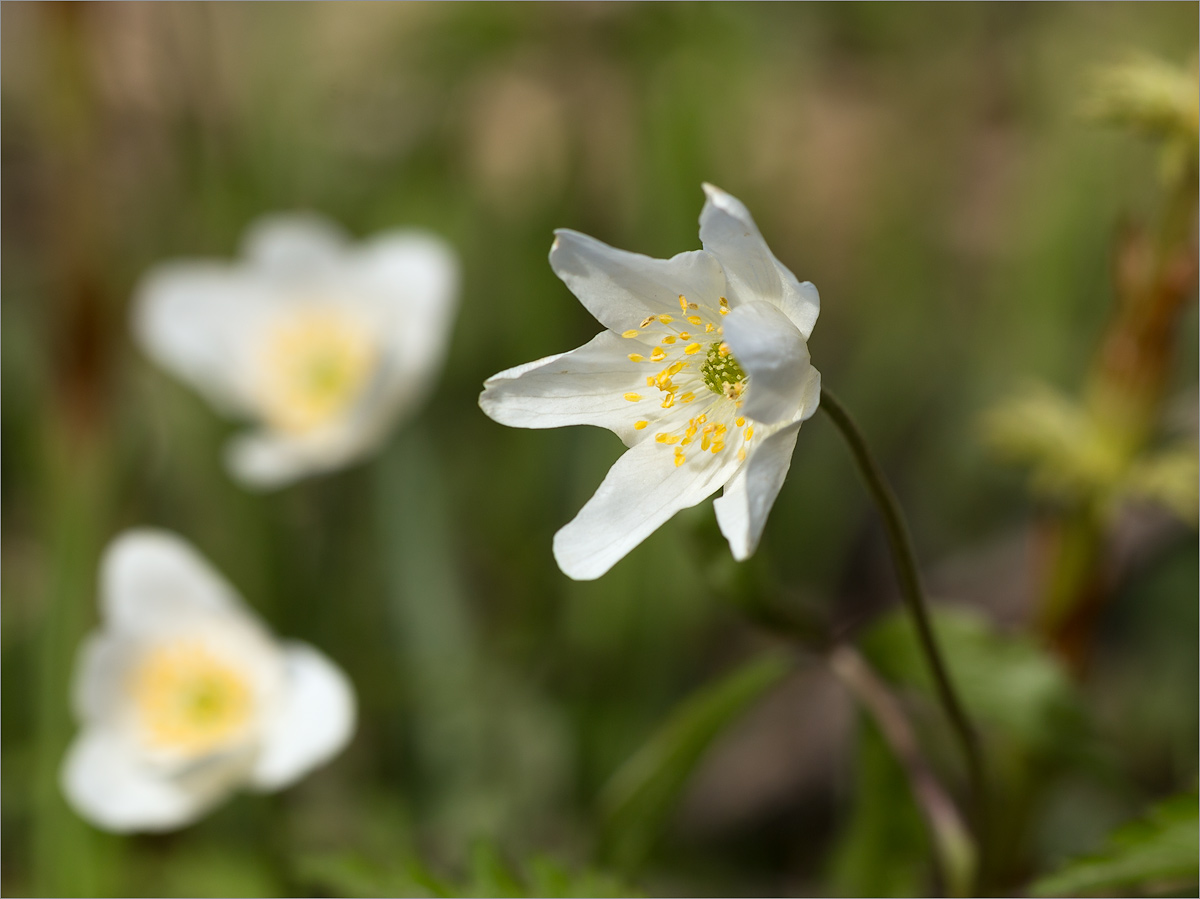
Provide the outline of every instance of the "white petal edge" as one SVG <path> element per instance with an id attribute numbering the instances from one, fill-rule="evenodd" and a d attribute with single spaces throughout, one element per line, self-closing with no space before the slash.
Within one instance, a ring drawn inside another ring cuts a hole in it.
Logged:
<path id="1" fill-rule="evenodd" d="M 787 475 L 802 421 L 797 421 L 766 437 L 750 456 L 738 474 L 726 485 L 722 495 L 713 502 L 720 530 L 727 540 L 733 555 L 739 561 L 744 561 L 754 553 L 762 536 L 767 518 Z"/>
<path id="2" fill-rule="evenodd" d="M 253 415 L 258 403 L 253 391 L 254 342 L 281 301 L 277 286 L 222 262 L 170 262 L 153 267 L 139 282 L 132 306 L 132 327 L 136 340 L 149 358 L 199 391 L 217 410 L 227 415 Z"/>
<path id="3" fill-rule="evenodd" d="M 234 436 L 226 445 L 224 455 L 227 468 L 240 485 L 249 490 L 260 491 L 279 489 L 310 475 L 319 474 L 349 465 L 364 458 L 386 438 L 388 421 L 371 414 L 375 408 L 363 409 L 361 415 L 341 421 L 317 432 L 295 435 L 264 429 L 253 429 Z"/>
<path id="4" fill-rule="evenodd" d="M 748 377 L 748 386 L 742 412 L 746 416 L 767 425 L 792 420 L 802 407 L 808 386 L 808 373 L 812 367 L 806 342 L 802 334 L 779 308 L 763 301 L 734 308 L 723 320 L 724 336 L 732 353 Z"/>
<path id="5" fill-rule="evenodd" d="M 742 302 L 766 301 L 776 305 L 790 318 L 805 340 L 809 338 L 819 314 L 820 304 L 818 291 L 811 282 L 800 282 L 790 270 L 779 262 L 767 245 L 748 210 L 741 201 L 717 187 L 704 183 L 706 202 L 700 217 L 700 236 L 702 245 L 721 262 L 733 297 Z"/>
<path id="6" fill-rule="evenodd" d="M 573 520 L 556 533 L 553 543 L 554 555 L 562 571 L 574 580 L 593 580 L 604 574 L 655 530 L 681 510 L 698 504 L 726 483 L 739 464 L 732 452 L 712 454 L 696 450 L 682 466 L 674 466 L 672 447 L 645 440 L 623 454 L 612 467 L 593 496 Z"/>
<path id="7" fill-rule="evenodd" d="M 495 421 L 508 426 L 541 429 L 584 424 L 607 428 L 616 433 L 628 447 L 638 443 L 649 430 L 638 431 L 633 426 L 638 419 L 655 420 L 663 414 L 653 390 L 645 386 L 646 368 L 628 359 L 631 342 L 606 330 L 581 347 L 498 373 L 487 380 L 478 402 L 484 412 Z M 636 393 L 644 398 L 638 403 L 624 399 L 626 393 Z"/>
<path id="8" fill-rule="evenodd" d="M 634 328 L 648 315 L 664 313 L 679 314 L 679 296 L 697 297 L 715 307 L 719 297 L 726 293 L 726 282 L 719 261 L 703 250 L 685 252 L 664 260 L 616 249 L 596 239 L 568 229 L 557 230 L 549 257 L 552 268 L 591 314 L 607 328 L 617 333 Z"/>
<path id="9" fill-rule="evenodd" d="M 354 733 L 356 721 L 356 701 L 352 685 L 340 668 L 312 646 L 297 642 L 287 642 L 284 649 L 289 683 L 276 712 L 266 725 L 261 751 L 251 775 L 251 784 L 259 790 L 275 790 L 290 784 L 314 768 L 330 760 L 344 748 Z"/>
<path id="10" fill-rule="evenodd" d="M 169 532 L 151 529 L 138 529 L 123 532 L 109 544 L 101 564 L 101 605 L 108 624 L 115 632 L 135 633 L 173 628 L 188 617 L 224 617 L 257 630 L 262 626 L 233 587 L 187 542 Z"/>
<path id="11" fill-rule="evenodd" d="M 347 234 L 335 223 L 318 214 L 310 212 L 268 214 L 252 222 L 247 228 L 242 241 L 243 255 L 252 265 L 289 279 L 300 279 L 336 266 L 346 252 L 349 242 Z"/>
<path id="12" fill-rule="evenodd" d="M 78 814 L 98 827 L 115 832 L 160 831 L 176 829 L 194 821 L 219 800 L 225 791 L 201 793 L 189 791 L 173 780 L 158 776 L 152 769 L 139 765 L 125 743 L 109 732 L 84 730 L 69 748 L 60 773 L 60 784 L 66 798 Z"/>

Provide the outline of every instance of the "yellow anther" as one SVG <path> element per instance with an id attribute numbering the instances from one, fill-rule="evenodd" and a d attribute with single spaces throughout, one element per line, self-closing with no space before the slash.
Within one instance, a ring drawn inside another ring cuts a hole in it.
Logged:
<path id="1" fill-rule="evenodd" d="M 648 316 L 641 322 L 640 327 L 644 328 L 651 324 L 651 323 L 655 321 L 655 316 L 651 315 L 652 316 Z"/>
<path id="2" fill-rule="evenodd" d="M 698 326 L 702 324 L 703 320 L 700 316 L 696 315 L 692 315 L 687 317 L 687 321 L 694 326 Z"/>
<path id="3" fill-rule="evenodd" d="M 730 355 L 730 349 L 727 343 L 724 342 L 719 345 L 718 350 L 719 355 L 723 357 Z"/>
<path id="4" fill-rule="evenodd" d="M 688 307 L 692 309 L 698 309 L 698 304 L 697 304 L 693 302 L 689 302 Z"/>
<path id="5" fill-rule="evenodd" d="M 726 307 L 722 307 L 719 311 L 721 315 L 726 315 L 729 313 L 729 309 Z"/>
<path id="6" fill-rule="evenodd" d="M 704 424 L 707 420 L 707 415 L 702 413 L 701 415 L 697 417 L 694 421 L 698 424 Z"/>
<path id="7" fill-rule="evenodd" d="M 670 445 L 678 443 L 680 440 L 680 436 L 666 433 L 661 433 L 655 436 L 656 443 Z"/>
<path id="8" fill-rule="evenodd" d="M 684 349 L 685 354 L 689 355 L 693 355 L 697 353 L 701 350 L 701 343 L 693 343 L 688 346 Z"/>
<path id="9" fill-rule="evenodd" d="M 623 338 L 634 338 L 639 335 L 639 331 L 635 329 L 630 329 L 623 332 L 622 335 Z"/>
<path id="10" fill-rule="evenodd" d="M 688 304 L 684 296 L 685 295 L 680 294 L 678 299 L 680 306 L 682 312 L 686 314 L 688 306 Z"/>
<path id="11" fill-rule="evenodd" d="M 641 362 L 645 359 L 641 354 L 633 353 L 628 355 L 629 360 L 636 363 Z"/>
<path id="12" fill-rule="evenodd" d="M 667 345 L 674 344 L 677 338 L 673 335 L 667 335 L 662 338 L 662 343 Z"/>
<path id="13" fill-rule="evenodd" d="M 719 299 L 719 303 L 722 308 L 728 308 L 728 301 L 726 297 L 722 296 Z"/>
<path id="14" fill-rule="evenodd" d="M 659 347 L 655 347 L 651 352 L 650 357 L 652 361 L 660 361 L 666 357 L 666 352 Z"/>
<path id="15" fill-rule="evenodd" d="M 726 425 L 719 423 L 715 425 L 715 436 L 720 439 L 728 430 Z"/>
<path id="16" fill-rule="evenodd" d="M 640 394 L 633 392 L 628 392 L 624 394 L 624 400 L 631 402 L 639 402 L 642 398 Z"/>
<path id="17" fill-rule="evenodd" d="M 686 363 L 679 361 L 673 363 L 665 370 L 668 375 L 674 375 L 680 372 L 686 367 Z"/>
<path id="18" fill-rule="evenodd" d="M 745 417 L 738 417 L 735 421 L 735 425 L 739 428 L 745 426 Z"/>
<path id="19" fill-rule="evenodd" d="M 685 436 L 681 442 L 680 446 L 686 446 L 692 443 L 692 438 Z"/>
<path id="20" fill-rule="evenodd" d="M 709 322 L 705 324 L 705 332 L 710 333 L 714 331 L 715 327 L 713 323 Z"/>
<path id="21" fill-rule="evenodd" d="M 744 448 L 740 448 L 737 453 L 737 457 L 739 461 L 744 461 L 746 457 L 746 451 Z"/>
<path id="22" fill-rule="evenodd" d="M 714 424 L 706 424 L 703 429 L 703 433 L 710 434 L 714 432 L 717 426 Z"/>
<path id="23" fill-rule="evenodd" d="M 744 433 L 746 442 L 747 441 L 751 440 L 754 434 L 754 430 L 753 427 L 747 427 Z"/>
<path id="24" fill-rule="evenodd" d="M 711 445 L 711 435 L 706 428 L 702 436 L 701 443 L 701 447 L 702 451 L 707 451 Z"/>
<path id="25" fill-rule="evenodd" d="M 713 442 L 711 448 L 711 452 L 714 454 L 718 453 L 724 449 L 726 444 L 721 440 L 717 440 Z"/>
<path id="26" fill-rule="evenodd" d="M 676 467 L 681 466 L 686 461 L 686 457 L 680 447 L 676 447 L 674 458 L 674 463 Z"/>
<path id="27" fill-rule="evenodd" d="M 657 316 L 658 321 L 664 324 L 670 324 L 674 319 L 672 315 L 668 314 L 661 314 Z"/>
<path id="28" fill-rule="evenodd" d="M 670 408 L 674 405 L 675 401 L 675 397 L 674 393 L 668 393 L 661 403 L 662 408 Z"/>
<path id="29" fill-rule="evenodd" d="M 684 341 L 689 340 L 691 336 L 689 332 L 681 331 L 678 335 L 679 339 Z"/>
<path id="30" fill-rule="evenodd" d="M 695 397 L 694 393 L 689 392 L 682 394 L 679 398 L 680 402 L 685 404 L 694 401 Z"/>
<path id="31" fill-rule="evenodd" d="M 655 386 L 656 380 L 655 376 L 649 374 L 646 378 L 646 384 L 651 387 Z"/>
<path id="32" fill-rule="evenodd" d="M 639 420 L 634 423 L 635 430 L 640 430 L 644 429 L 648 426 L 649 422 L 646 420 Z"/>

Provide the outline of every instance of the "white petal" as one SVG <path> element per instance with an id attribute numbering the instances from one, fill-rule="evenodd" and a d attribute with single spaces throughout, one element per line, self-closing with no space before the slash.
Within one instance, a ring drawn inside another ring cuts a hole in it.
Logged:
<path id="1" fill-rule="evenodd" d="M 583 346 L 570 352 L 548 357 L 498 373 L 487 380 L 479 401 L 484 412 L 497 422 L 514 427 L 549 428 L 581 424 L 593 425 L 613 430 L 628 446 L 637 443 L 647 432 L 633 429 L 636 420 L 656 420 L 663 415 L 656 388 L 646 388 L 647 366 L 628 360 L 629 350 L 642 348 L 606 330 Z M 636 403 L 625 399 L 626 393 L 635 393 L 644 398 Z"/>
<path id="2" fill-rule="evenodd" d="M 595 318 L 612 331 L 619 333 L 637 326 L 648 314 L 679 313 L 678 297 L 699 298 L 715 307 L 719 296 L 726 292 L 725 277 L 717 260 L 704 251 L 692 251 L 679 254 L 668 260 L 662 260 L 613 248 L 591 237 L 569 230 L 558 230 L 550 254 L 551 267 Z"/>
<path id="3" fill-rule="evenodd" d="M 677 468 L 674 464 L 672 447 L 645 440 L 626 452 L 613 466 L 596 492 L 575 518 L 555 534 L 553 547 L 556 560 L 564 573 L 576 580 L 592 580 L 602 575 L 678 511 L 701 502 L 727 482 L 739 464 L 734 453 L 727 451 L 714 454 L 693 446 L 686 462 Z"/>
<path id="4" fill-rule="evenodd" d="M 205 791 L 189 790 L 180 783 L 139 762 L 127 744 L 111 732 L 85 730 L 70 747 L 61 770 L 60 782 L 66 798 L 79 814 L 100 828 L 120 832 L 169 830 L 186 825 L 202 815 L 226 791 L 213 789 Z"/>
<path id="5" fill-rule="evenodd" d="M 428 392 L 445 357 L 456 310 L 460 278 L 457 258 L 447 242 L 422 232 L 402 231 L 383 234 L 372 239 L 354 258 L 346 280 L 357 288 L 353 302 L 369 318 L 385 357 L 380 373 L 385 382 L 378 387 L 376 414 L 387 416 L 389 425 L 420 402 Z"/>
<path id="6" fill-rule="evenodd" d="M 230 472 L 245 488 L 257 490 L 279 489 L 304 477 L 344 467 L 364 457 L 385 439 L 390 419 L 380 416 L 373 405 L 363 406 L 360 416 L 340 421 L 318 431 L 296 434 L 267 430 L 253 430 L 234 436 L 226 446 L 225 460 Z"/>
<path id="7" fill-rule="evenodd" d="M 135 657 L 135 649 L 128 640 L 111 633 L 99 632 L 87 635 L 77 654 L 72 683 L 72 704 L 77 718 L 85 723 L 112 721 L 120 714 L 130 664 Z"/>
<path id="8" fill-rule="evenodd" d="M 181 620 L 223 618 L 244 629 L 259 630 L 260 624 L 231 585 L 185 541 L 165 531 L 139 529 L 124 532 L 109 545 L 101 564 L 102 607 L 109 626 L 117 632 L 138 633 L 177 629 Z"/>
<path id="9" fill-rule="evenodd" d="M 325 272 L 338 265 L 346 251 L 348 240 L 344 230 L 324 217 L 311 213 L 283 213 L 261 217 L 248 228 L 243 239 L 243 252 L 250 264 L 287 279 L 299 281 L 306 277 Z"/>
<path id="10" fill-rule="evenodd" d="M 819 294 L 811 282 L 799 282 L 791 271 L 781 264 L 770 250 L 745 206 L 731 195 L 709 184 L 704 184 L 707 201 L 700 216 L 700 237 L 704 248 L 716 256 L 724 268 L 731 292 L 731 304 L 736 299 L 743 303 L 766 301 L 778 306 L 791 320 L 807 341 L 819 313 Z"/>
<path id="11" fill-rule="evenodd" d="M 310 645 L 290 642 L 285 650 L 288 684 L 277 712 L 267 723 L 261 751 L 251 776 L 253 785 L 264 790 L 278 789 L 294 781 L 315 767 L 328 761 L 344 748 L 355 730 L 356 706 L 353 688 L 346 676 L 334 663 Z"/>
<path id="12" fill-rule="evenodd" d="M 810 358 L 805 339 L 783 312 L 769 303 L 758 302 L 734 308 L 723 320 L 724 336 L 732 353 L 748 377 L 748 386 L 742 411 L 744 415 L 766 424 L 792 420 L 802 407 L 809 389 Z"/>
<path id="13" fill-rule="evenodd" d="M 141 347 L 153 360 L 197 389 L 219 410 L 227 414 L 251 414 L 256 406 L 253 381 L 255 342 L 281 300 L 276 286 L 217 262 L 166 263 L 151 270 L 140 282 L 133 305 L 133 329 Z"/>
<path id="14" fill-rule="evenodd" d="M 788 472 L 801 422 L 797 421 L 768 436 L 753 451 L 740 471 L 725 487 L 722 496 L 714 501 L 714 508 L 721 531 L 728 541 L 734 557 L 740 561 L 749 558 L 758 546 L 768 516 Z"/>

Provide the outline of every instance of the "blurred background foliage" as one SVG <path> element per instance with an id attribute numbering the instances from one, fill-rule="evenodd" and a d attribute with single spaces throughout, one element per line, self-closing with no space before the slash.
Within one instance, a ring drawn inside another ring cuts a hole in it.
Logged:
<path id="1" fill-rule="evenodd" d="M 8 895 L 771 894 L 920 895 L 932 888 L 929 842 L 897 764 L 816 652 L 796 656 L 761 613 L 764 598 L 862 650 L 907 704 L 934 767 L 960 797 L 963 773 L 897 605 L 884 536 L 838 437 L 820 416 L 807 424 L 757 557 L 734 564 L 706 504 L 677 516 L 598 583 L 570 583 L 552 563 L 551 536 L 588 498 L 621 448 L 607 431 L 512 431 L 487 420 L 475 405 L 482 380 L 495 371 L 583 343 L 599 329 L 546 265 L 553 227 L 569 227 L 659 258 L 694 247 L 704 179 L 742 198 L 780 260 L 821 288 L 825 308 L 810 345 L 815 364 L 855 413 L 909 513 L 953 669 L 986 738 L 995 796 L 982 865 L 991 890 L 1015 892 L 1076 854 L 1106 852 L 1108 832 L 1196 782 L 1198 743 L 1195 212 L 1154 258 L 1194 260 L 1152 358 L 1154 390 L 1121 394 L 1140 411 L 1137 439 L 1115 470 L 1087 436 L 1100 385 L 1133 383 L 1101 359 L 1130 296 L 1166 269 L 1137 267 L 1137 234 L 1162 235 L 1197 149 L 1161 118 L 1196 101 L 1177 97 L 1198 29 L 1196 4 L 4 4 L 2 18 L 2 158 L 3 891 Z M 397 225 L 430 228 L 456 244 L 465 267 L 461 309 L 448 363 L 433 401 L 371 462 L 267 496 L 244 493 L 221 470 L 220 447 L 234 426 L 137 354 L 128 331 L 128 301 L 141 271 L 165 257 L 234 255 L 244 226 L 264 212 L 300 208 L 329 214 L 360 236 Z M 172 528 L 197 545 L 281 634 L 314 642 L 346 668 L 360 692 L 361 730 L 345 755 L 282 796 L 242 796 L 176 835 L 114 838 L 75 819 L 57 792 L 57 768 L 72 730 L 66 696 L 76 644 L 95 619 L 95 567 L 105 542 L 133 524 Z M 1096 71 L 1142 58 L 1161 67 L 1129 79 Z M 1099 889 L 1082 875 L 1040 882 L 1047 891 Z M 999 465 L 990 445 L 1033 467 L 1032 495 L 1022 470 Z M 1147 94 L 1159 117 L 1128 114 Z"/>

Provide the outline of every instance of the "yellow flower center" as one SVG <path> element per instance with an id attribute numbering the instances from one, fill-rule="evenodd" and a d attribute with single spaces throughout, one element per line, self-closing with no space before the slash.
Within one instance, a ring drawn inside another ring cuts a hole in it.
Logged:
<path id="1" fill-rule="evenodd" d="M 289 432 L 305 432 L 329 423 L 343 413 L 359 399 L 375 367 L 376 347 L 365 330 L 344 316 L 328 310 L 316 310 L 291 317 L 276 325 L 268 337 L 264 355 L 264 373 L 262 394 L 265 418 L 272 427 Z"/>
<path id="2" fill-rule="evenodd" d="M 738 412 L 749 379 L 724 342 L 721 318 L 729 312 L 727 299 L 721 296 L 715 306 L 691 302 L 682 294 L 679 298 L 681 316 L 663 314 L 646 317 L 639 326 L 622 332 L 623 338 L 644 340 L 652 336 L 656 344 L 649 353 L 639 352 L 627 354 L 632 362 L 650 364 L 661 369 L 645 377 L 646 386 L 657 389 L 661 397 L 660 408 L 669 410 L 677 404 L 697 403 L 696 414 L 676 429 L 655 434 L 655 443 L 673 447 L 673 462 L 676 467 L 684 465 L 698 444 L 699 452 L 717 454 L 725 451 L 728 442 L 735 447 L 738 460 L 744 460 L 755 430 Z M 651 424 L 651 419 L 668 413 L 651 413 L 635 421 L 634 428 L 642 431 Z M 623 394 L 626 401 L 640 404 L 645 399 L 638 392 Z"/>
<path id="3" fill-rule="evenodd" d="M 131 690 L 144 736 L 148 743 L 156 748 L 182 751 L 190 755 L 199 755 L 225 744 L 244 732 L 253 712 L 253 698 L 244 674 L 217 657 L 200 642 L 183 640 L 154 649 L 136 666 L 131 679 Z"/>

